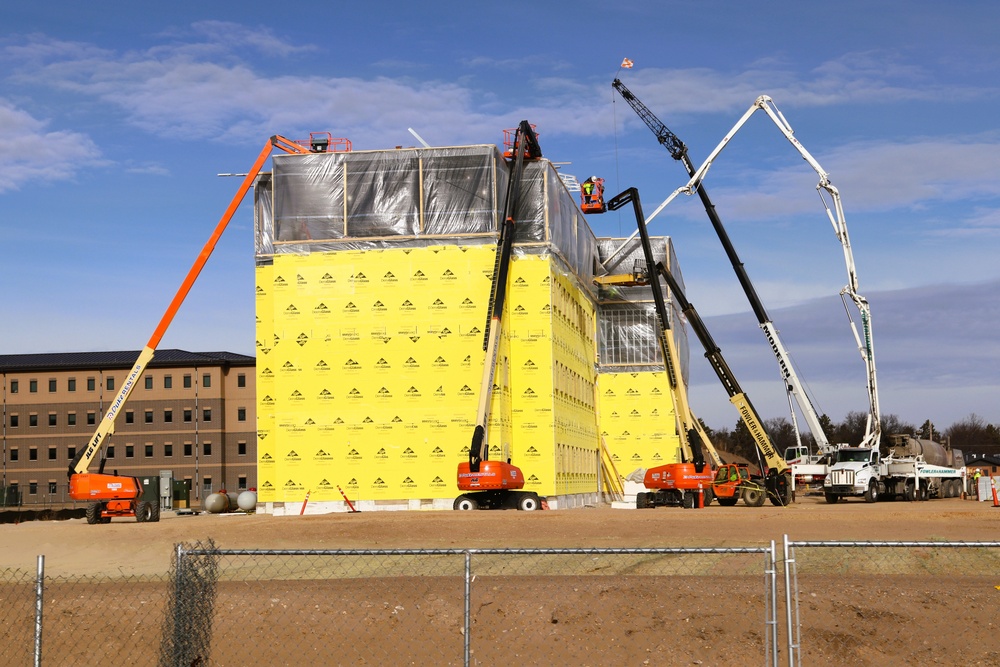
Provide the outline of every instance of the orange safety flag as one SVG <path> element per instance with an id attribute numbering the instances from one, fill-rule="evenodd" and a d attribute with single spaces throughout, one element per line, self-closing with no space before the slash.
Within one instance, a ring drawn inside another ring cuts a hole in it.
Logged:
<path id="1" fill-rule="evenodd" d="M 626 58 L 624 58 L 620 66 L 620 67 L 625 68 L 632 68 L 634 63 L 630 59 Z"/>

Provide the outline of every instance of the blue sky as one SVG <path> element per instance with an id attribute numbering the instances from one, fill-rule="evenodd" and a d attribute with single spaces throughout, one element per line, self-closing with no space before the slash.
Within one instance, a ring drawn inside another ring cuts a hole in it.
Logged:
<path id="1" fill-rule="evenodd" d="M 1000 424 L 1000 361 L 997 257 L 1000 240 L 1000 4 L 992 1 L 743 2 L 407 3 L 253 2 L 87 3 L 56 1 L 0 8 L 0 228 L 6 241 L 0 354 L 141 348 L 239 184 L 216 174 L 246 171 L 271 134 L 300 138 L 319 130 L 350 138 L 357 150 L 415 145 L 411 126 L 431 145 L 501 142 L 503 130 L 526 118 L 537 126 L 544 155 L 579 177 L 603 175 L 610 194 L 635 186 L 649 213 L 687 177 L 610 85 L 624 56 L 636 65 L 619 73 L 626 85 L 687 144 L 698 165 L 760 94 L 769 95 L 842 194 L 862 294 L 871 302 L 882 411 L 918 424 L 929 418 L 941 429 L 972 414 Z M 818 408 L 836 420 L 867 407 L 864 370 L 838 293 L 847 281 L 843 254 L 815 191 L 817 177 L 763 113 L 756 114 L 719 157 L 705 182 L 730 235 Z M 776 365 L 697 197 L 681 197 L 652 222 L 651 233 L 673 236 L 690 299 L 698 309 L 764 418 L 789 414 Z M 254 353 L 252 212 L 247 198 L 160 347 Z M 692 345 L 692 407 L 712 427 L 735 425 L 736 414 L 699 350 Z M 591 217 L 597 235 L 628 235 L 635 227 L 628 213 Z"/>

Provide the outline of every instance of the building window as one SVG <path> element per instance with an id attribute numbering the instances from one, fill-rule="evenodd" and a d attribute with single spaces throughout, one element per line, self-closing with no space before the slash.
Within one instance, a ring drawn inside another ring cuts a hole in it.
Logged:
<path id="1" fill-rule="evenodd" d="M 211 375 L 209 374 L 204 374 L 203 376 L 202 387 L 205 388 L 209 388 L 211 385 Z"/>
<path id="2" fill-rule="evenodd" d="M 53 481 L 48 481 L 48 493 L 51 495 L 55 495 L 58 491 L 58 487 L 57 482 Z"/>
<path id="3" fill-rule="evenodd" d="M 56 447 L 49 447 L 48 454 L 48 459 L 51 460 L 56 460 L 57 458 L 57 451 Z"/>
<path id="4" fill-rule="evenodd" d="M 144 420 L 146 424 L 152 424 L 153 422 L 153 411 L 151 410 L 146 410 L 144 414 Z"/>
<path id="5" fill-rule="evenodd" d="M 126 445 L 126 450 L 125 454 L 127 459 L 134 458 L 134 446 L 129 444 Z"/>
<path id="6" fill-rule="evenodd" d="M 153 457 L 153 445 L 151 444 L 146 444 L 144 447 L 144 454 L 146 458 L 150 458 Z"/>
<path id="7" fill-rule="evenodd" d="M 53 393 L 57 392 L 57 380 L 55 379 L 50 379 L 48 383 L 48 387 L 49 393 Z"/>
<path id="8" fill-rule="evenodd" d="M 240 388 L 246 388 L 246 375 L 242 373 L 237 375 L 237 386 Z"/>
<path id="9" fill-rule="evenodd" d="M 96 382 L 95 378 L 91 378 L 93 377 L 87 379 L 87 391 L 95 391 L 96 387 Z"/>
<path id="10" fill-rule="evenodd" d="M 10 417 L 10 425 L 13 429 L 14 428 L 18 427 L 19 423 L 19 416 L 16 414 L 12 414 Z"/>
<path id="11" fill-rule="evenodd" d="M 16 482 L 12 482 L 8 488 L 11 495 L 15 498 L 19 498 L 19 484 Z"/>
<path id="12" fill-rule="evenodd" d="M 210 494 L 212 491 L 212 480 L 211 476 L 205 476 L 203 479 L 203 490 L 206 495 Z"/>
<path id="13" fill-rule="evenodd" d="M 238 475 L 238 489 L 242 491 L 247 489 L 247 480 L 246 475 Z"/>
<path id="14" fill-rule="evenodd" d="M 189 374 L 185 374 L 183 377 L 183 388 L 188 389 L 192 388 L 192 376 Z"/>
<path id="15" fill-rule="evenodd" d="M 19 388 L 19 384 L 18 380 L 11 380 L 10 383 L 10 392 L 13 393 L 18 393 Z"/>
<path id="16" fill-rule="evenodd" d="M 67 390 L 70 392 L 75 392 L 76 390 L 76 379 L 74 378 L 69 378 L 67 381 Z"/>
<path id="17" fill-rule="evenodd" d="M 29 481 L 29 495 L 35 495 L 37 494 L 38 486 L 37 482 L 33 481 Z"/>
<path id="18" fill-rule="evenodd" d="M 38 454 L 37 447 L 29 447 L 29 461 L 38 461 Z"/>
<path id="19" fill-rule="evenodd" d="M 247 446 L 245 441 L 240 441 L 236 444 L 238 444 L 238 455 L 245 456 L 247 452 Z"/>
<path id="20" fill-rule="evenodd" d="M 237 420 L 241 422 L 246 421 L 246 408 L 240 407 L 237 411 Z"/>
<path id="21" fill-rule="evenodd" d="M 204 409 L 203 410 L 203 416 L 202 420 L 205 422 L 211 422 L 212 416 L 212 412 L 210 408 L 206 408 Z"/>
<path id="22" fill-rule="evenodd" d="M 48 414 L 48 425 L 51 427 L 57 426 L 57 414 L 53 413 Z"/>
<path id="23" fill-rule="evenodd" d="M 188 457 L 192 456 L 192 444 L 190 443 L 185 443 L 184 446 L 184 457 Z"/>
<path id="24" fill-rule="evenodd" d="M 87 416 L 87 425 L 96 425 L 96 413 L 93 411 L 88 411 Z"/>
<path id="25" fill-rule="evenodd" d="M 164 456 L 167 457 L 172 457 L 173 451 L 173 449 L 172 444 L 169 444 L 169 443 L 164 445 Z"/>
<path id="26" fill-rule="evenodd" d="M 115 457 L 115 449 L 114 445 L 109 445 L 106 449 L 108 459 L 111 459 Z"/>
<path id="27" fill-rule="evenodd" d="M 37 380 L 30 380 L 29 383 L 29 392 L 32 393 L 37 393 L 38 388 L 37 384 Z"/>
<path id="28" fill-rule="evenodd" d="M 106 386 L 107 390 L 112 391 L 113 391 L 115 387 L 114 376 L 110 376 L 106 378 Z"/>
<path id="29" fill-rule="evenodd" d="M 163 419 L 165 423 L 172 423 L 172 410 L 170 409 L 165 409 L 164 412 Z"/>
<path id="30" fill-rule="evenodd" d="M 76 424 L 76 414 L 74 413 L 68 413 L 67 416 L 67 424 L 70 426 L 75 426 Z"/>
<path id="31" fill-rule="evenodd" d="M 207 442 L 203 444 L 203 455 L 207 457 L 212 455 L 212 443 Z"/>
<path id="32" fill-rule="evenodd" d="M 15 462 L 19 460 L 19 449 L 13 446 L 10 450 L 10 461 Z"/>
<path id="33" fill-rule="evenodd" d="M 164 375 L 163 381 L 164 389 L 171 389 L 172 387 L 172 376 L 168 375 Z"/>
<path id="34" fill-rule="evenodd" d="M 29 426 L 32 427 L 37 427 L 38 425 L 38 415 L 36 414 L 33 414 L 29 415 Z"/>
<path id="35" fill-rule="evenodd" d="M 153 388 L 153 377 L 148 375 L 144 377 L 145 389 L 150 390 Z"/>
<path id="36" fill-rule="evenodd" d="M 189 423 L 191 422 L 193 417 L 192 414 L 192 410 L 190 409 L 185 409 L 183 412 L 183 419 L 185 423 Z"/>
<path id="37" fill-rule="evenodd" d="M 76 454 L 76 447 L 74 446 L 69 446 L 67 449 L 67 458 L 68 460 L 72 460 L 75 458 Z"/>

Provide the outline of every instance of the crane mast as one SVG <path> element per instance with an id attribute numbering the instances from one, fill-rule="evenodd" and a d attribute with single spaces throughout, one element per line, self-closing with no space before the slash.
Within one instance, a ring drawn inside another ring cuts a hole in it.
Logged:
<path id="1" fill-rule="evenodd" d="M 700 185 L 698 194 L 711 223 L 717 234 L 778 364 L 787 394 L 799 407 L 820 450 L 824 452 L 831 450 L 831 446 L 824 431 L 818 415 L 793 367 L 790 357 L 777 331 L 753 285 L 705 188 Z M 655 135 L 658 142 L 666 148 L 674 159 L 681 162 L 689 177 L 694 176 L 696 170 L 689 157 L 686 145 L 635 96 L 619 79 L 615 79 L 612 85 Z M 792 410 L 793 422 L 795 416 Z"/>

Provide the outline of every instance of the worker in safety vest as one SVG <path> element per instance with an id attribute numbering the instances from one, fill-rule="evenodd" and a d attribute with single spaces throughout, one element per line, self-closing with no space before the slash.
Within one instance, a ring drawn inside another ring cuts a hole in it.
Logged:
<path id="1" fill-rule="evenodd" d="M 974 487 L 977 500 L 979 499 L 979 480 L 982 475 L 982 471 L 979 469 L 977 469 L 973 476 L 974 482 Z"/>
<path id="2" fill-rule="evenodd" d="M 584 194 L 586 203 L 591 203 L 598 179 L 598 176 L 592 176 L 584 181 L 581 187 Z"/>

